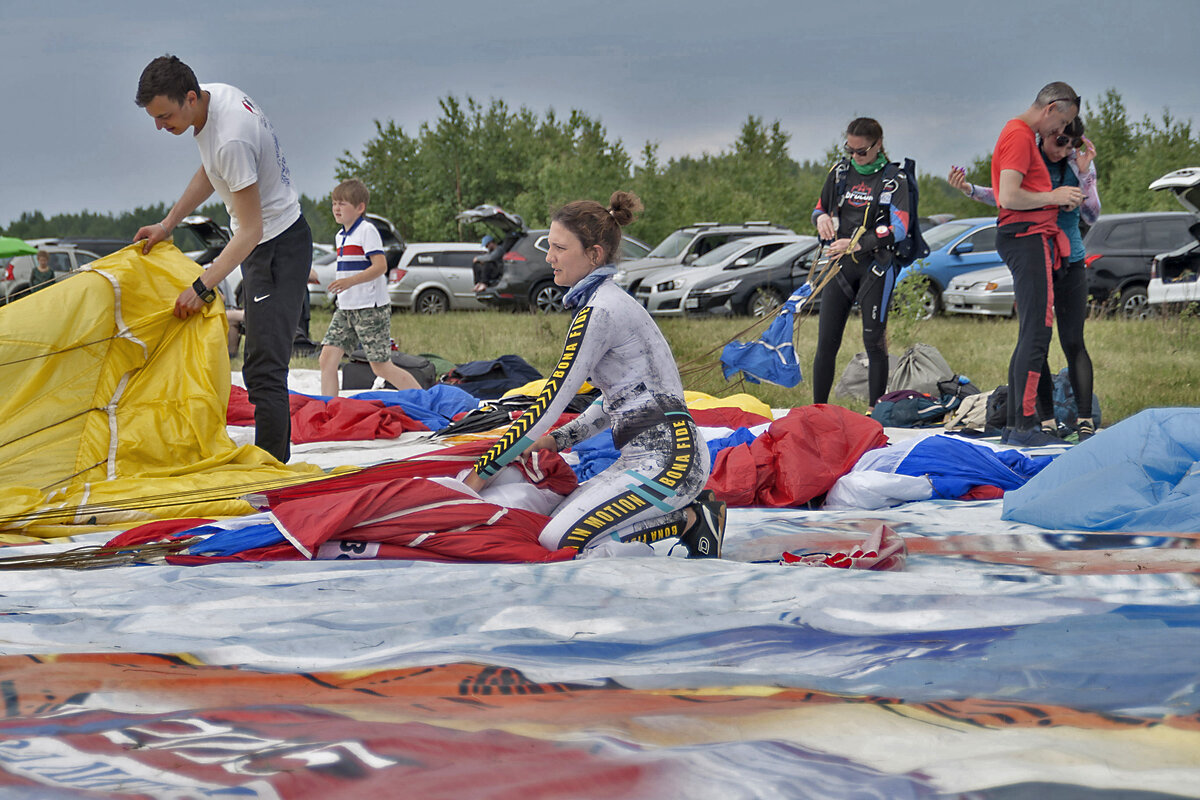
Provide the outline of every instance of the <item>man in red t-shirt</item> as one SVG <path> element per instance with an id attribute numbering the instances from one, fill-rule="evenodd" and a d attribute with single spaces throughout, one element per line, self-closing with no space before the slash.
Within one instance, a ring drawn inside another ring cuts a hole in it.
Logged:
<path id="1" fill-rule="evenodd" d="M 1068 246 L 1056 223 L 1059 206 L 1072 210 L 1083 201 L 1079 187 L 1063 186 L 1053 190 L 1050 176 L 1040 153 L 1036 134 L 1044 138 L 1058 135 L 1080 110 L 1080 98 L 1068 84 L 1054 81 L 1043 88 L 1027 111 L 1008 122 L 997 140 L 992 159 L 992 185 L 999 210 L 996 246 L 1012 274 L 1019 322 L 1018 340 L 1009 364 L 1006 441 L 1013 445 L 1034 446 L 1060 442 L 1059 438 L 1041 430 L 1036 405 L 1038 381 L 1051 342 L 1053 321 L 1053 271 Z"/>

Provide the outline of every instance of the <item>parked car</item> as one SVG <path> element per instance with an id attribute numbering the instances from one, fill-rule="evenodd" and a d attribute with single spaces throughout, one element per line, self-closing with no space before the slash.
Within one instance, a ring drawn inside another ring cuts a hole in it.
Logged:
<path id="1" fill-rule="evenodd" d="M 702 281 L 716 277 L 728 278 L 730 272 L 747 268 L 783 247 L 801 240 L 800 235 L 768 235 L 734 239 L 710 251 L 687 265 L 676 265 L 645 274 L 634 295 L 652 315 L 661 316 L 682 315 L 692 289 Z"/>
<path id="2" fill-rule="evenodd" d="M 1010 269 L 1005 265 L 997 266 L 958 275 L 952 278 L 942 297 L 946 313 L 989 315 L 1015 317 L 1015 296 Z"/>
<path id="3" fill-rule="evenodd" d="M 483 205 L 458 214 L 455 218 L 462 222 L 482 224 L 497 233 L 503 250 L 503 272 L 498 282 L 477 293 L 476 298 L 487 307 L 514 310 L 535 310 L 545 313 L 563 311 L 562 299 L 566 289 L 553 282 L 553 271 L 546 261 L 548 229 L 528 230 L 520 217 L 493 205 Z M 622 234 L 621 260 L 643 258 L 650 250 L 649 246 L 638 239 Z"/>
<path id="4" fill-rule="evenodd" d="M 388 288 L 392 306 L 420 313 L 443 313 L 450 310 L 479 310 L 486 307 L 476 299 L 472 266 L 473 259 L 487 252 L 486 248 L 476 243 L 413 243 L 408 245 L 398 267 L 390 272 Z"/>
<path id="5" fill-rule="evenodd" d="M 922 232 L 930 250 L 930 255 L 900 270 L 896 281 L 919 280 L 923 281 L 922 302 L 928 317 L 940 313 L 944 307 L 943 294 L 954 277 L 985 268 L 1005 264 L 995 249 L 996 217 L 954 219 Z"/>
<path id="6" fill-rule="evenodd" d="M 314 257 L 308 287 L 310 306 L 315 307 L 334 306 L 335 298 L 328 293 L 328 286 L 336 276 L 336 253 L 327 253 L 320 256 Z"/>
<path id="7" fill-rule="evenodd" d="M 791 293 L 808 279 L 819 243 L 815 237 L 801 236 L 799 240 L 783 246 L 755 263 L 698 280 L 693 285 L 684 303 L 684 313 L 737 314 L 758 317 L 767 316 L 783 303 Z M 819 294 L 806 303 L 806 308 L 814 311 L 819 308 L 820 298 Z"/>
<path id="8" fill-rule="evenodd" d="M 131 241 L 124 239 L 85 237 L 70 236 L 72 237 L 62 237 L 58 240 L 58 244 L 73 245 L 80 249 L 94 253 L 100 257 L 109 255 L 131 244 Z"/>
<path id="9" fill-rule="evenodd" d="M 27 244 L 48 253 L 51 268 L 55 274 L 55 280 L 59 281 L 73 274 L 85 265 L 99 258 L 96 253 L 79 248 L 72 244 L 60 244 L 56 239 L 30 239 Z M 37 262 L 37 255 L 20 255 L 0 260 L 0 305 L 18 300 L 28 293 L 30 276 Z"/>
<path id="10" fill-rule="evenodd" d="M 1102 215 L 1084 236 L 1085 258 L 1088 289 L 1092 302 L 1128 318 L 1139 318 L 1148 314 L 1148 287 L 1153 259 L 1157 254 L 1174 251 L 1196 240 L 1188 228 L 1196 221 L 1195 215 L 1184 212 L 1143 212 Z"/>
<path id="11" fill-rule="evenodd" d="M 632 258 L 620 264 L 613 281 L 632 294 L 636 293 L 646 275 L 668 267 L 690 264 L 718 247 L 736 239 L 769 234 L 796 235 L 791 229 L 763 221 L 753 221 L 739 224 L 724 224 L 713 222 L 703 222 L 681 227 L 667 236 L 652 250 L 638 258 Z"/>
<path id="12" fill-rule="evenodd" d="M 1200 168 L 1193 167 L 1176 170 L 1152 182 L 1148 188 L 1155 190 L 1171 190 L 1181 205 L 1194 216 L 1189 228 L 1192 237 L 1191 241 L 1174 250 L 1156 255 L 1152 261 L 1150 278 L 1147 288 L 1147 300 L 1151 308 L 1164 309 L 1172 306 L 1200 302 Z"/>
<path id="13" fill-rule="evenodd" d="M 183 219 L 172 232 L 172 241 L 179 250 L 202 266 L 207 266 L 216 258 L 232 238 L 232 234 L 226 227 L 203 215 L 191 215 Z M 243 307 L 240 264 L 217 287 L 227 307 Z"/>

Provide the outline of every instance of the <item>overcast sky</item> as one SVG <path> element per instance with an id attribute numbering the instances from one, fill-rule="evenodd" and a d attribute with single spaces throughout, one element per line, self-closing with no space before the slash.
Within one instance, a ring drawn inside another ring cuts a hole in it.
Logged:
<path id="1" fill-rule="evenodd" d="M 599 119 L 635 156 L 647 140 L 657 142 L 663 158 L 728 149 L 749 114 L 783 124 L 796 160 L 819 158 L 854 116 L 875 116 L 883 125 L 890 155 L 916 157 L 920 171 L 938 173 L 989 151 L 1004 121 L 1025 109 L 1038 89 L 1050 80 L 1066 80 L 1093 104 L 1107 87 L 1119 90 L 1133 118 L 1169 109 L 1176 118 L 1199 120 L 1200 0 L 1092 0 L 1088 2 L 933 0 L 912 3 L 863 0 L 852 2 L 649 0 L 402 3 L 388 0 L 322 4 L 321 9 L 278 0 L 191 3 L 0 0 L 0 84 L 6 112 L 0 125 L 0 229 L 24 212 L 116 212 L 176 199 L 200 161 L 190 138 L 162 133 L 133 101 L 138 75 L 151 58 L 171 52 L 192 66 L 201 82 L 233 83 L 255 99 L 273 121 L 300 191 L 319 198 L 332 188 L 337 157 L 347 150 L 357 154 L 374 132 L 374 120 L 393 120 L 408 133 L 438 116 L 438 99 L 450 94 L 565 114 L 576 107 Z"/>

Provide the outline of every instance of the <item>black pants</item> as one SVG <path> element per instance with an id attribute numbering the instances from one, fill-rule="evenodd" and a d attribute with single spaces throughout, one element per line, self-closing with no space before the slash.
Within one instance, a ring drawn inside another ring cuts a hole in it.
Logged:
<path id="1" fill-rule="evenodd" d="M 1029 226 L 1028 222 L 999 226 L 995 246 L 1013 275 L 1014 297 L 1018 315 L 1018 340 L 1010 360 L 1008 375 L 1008 410 L 1006 423 L 1009 428 L 1028 429 L 1040 425 L 1038 389 L 1043 373 L 1048 374 L 1046 362 L 1054 318 L 1052 273 L 1055 265 L 1055 245 L 1051 236 L 1037 234 L 1022 235 Z"/>
<path id="2" fill-rule="evenodd" d="M 1068 261 L 1064 259 L 1058 269 L 1054 271 L 1052 287 L 1055 316 L 1060 343 L 1066 360 L 1069 380 L 1076 400 L 1079 418 L 1091 418 L 1093 414 L 1093 367 L 1084 342 L 1084 326 L 1088 313 L 1087 302 L 1088 292 L 1084 260 Z M 1046 420 L 1054 418 L 1053 383 L 1048 365 L 1042 375 L 1038 389 L 1038 407 L 1040 418 Z"/>
<path id="3" fill-rule="evenodd" d="M 822 294 L 819 315 L 818 338 L 812 374 L 813 403 L 827 403 L 833 383 L 837 354 L 840 348 L 845 326 L 854 303 L 858 301 L 862 314 L 863 344 L 868 357 L 868 404 L 873 407 L 880 396 L 885 393 L 888 377 L 888 358 L 886 336 L 887 313 L 895 281 L 895 271 L 889 266 L 881 267 L 873 262 L 868 253 L 863 262 L 856 262 L 849 256 L 844 256 L 839 273 Z"/>
<path id="4" fill-rule="evenodd" d="M 312 236 L 306 220 L 302 216 L 281 235 L 258 245 L 242 263 L 246 339 L 242 372 L 249 398 L 255 409 L 255 444 L 282 462 L 290 458 L 290 413 L 287 380 L 293 344 L 307 289 L 307 278 L 311 268 Z"/>

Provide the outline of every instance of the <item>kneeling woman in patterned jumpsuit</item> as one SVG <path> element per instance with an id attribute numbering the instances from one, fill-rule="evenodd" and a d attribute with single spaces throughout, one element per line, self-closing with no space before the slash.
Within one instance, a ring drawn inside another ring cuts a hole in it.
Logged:
<path id="1" fill-rule="evenodd" d="M 608 208 L 589 200 L 574 201 L 554 213 L 549 233 L 547 259 L 558 285 L 570 288 L 563 299 L 567 309 L 577 309 L 568 330 L 563 353 L 535 402 L 476 463 L 465 483 L 477 492 L 503 467 L 529 448 L 560 451 L 610 427 L 620 456 L 610 467 L 581 485 L 558 506 L 539 538 L 547 549 L 567 547 L 588 550 L 610 542 L 653 541 L 675 537 L 685 544 L 691 557 L 719 557 L 726 506 L 703 488 L 709 473 L 708 450 L 684 404 L 682 383 L 671 350 L 652 318 L 640 304 L 612 281 L 623 228 L 643 206 L 632 193 L 614 192 Z M 548 431 L 586 381 L 600 389 L 602 397 L 571 422 L 552 432 Z"/>

